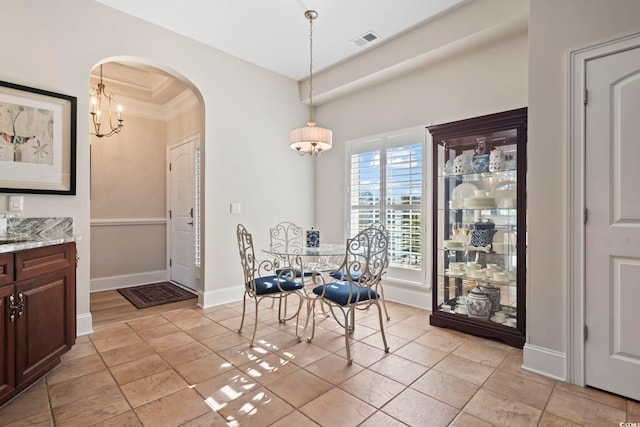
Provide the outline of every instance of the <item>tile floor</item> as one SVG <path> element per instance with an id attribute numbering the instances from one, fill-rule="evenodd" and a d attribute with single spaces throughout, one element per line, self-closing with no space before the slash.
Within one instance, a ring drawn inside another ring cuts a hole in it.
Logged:
<path id="1" fill-rule="evenodd" d="M 359 313 L 352 349 L 354 364 L 346 365 L 344 340 L 335 321 L 320 316 L 314 343 L 300 342 L 294 337 L 295 323 L 278 324 L 275 310 L 264 306 L 260 311 L 259 344 L 252 348 L 247 344 L 252 328 L 251 315 L 242 335 L 235 332 L 240 323 L 241 303 L 236 303 L 208 309 L 187 308 L 102 326 L 90 336 L 82 337 L 51 373 L 0 410 L 0 425 L 111 426 L 395 426 L 618 426 L 622 422 L 640 422 L 640 403 L 598 391 L 565 384 L 521 370 L 522 350 L 450 330 L 429 327 L 427 311 L 388 302 L 391 320 L 385 323 L 391 354 L 383 352 L 375 310 Z"/>

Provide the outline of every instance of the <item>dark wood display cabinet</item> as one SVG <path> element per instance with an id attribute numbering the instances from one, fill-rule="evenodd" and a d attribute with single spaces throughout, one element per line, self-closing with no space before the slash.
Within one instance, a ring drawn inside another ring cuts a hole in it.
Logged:
<path id="1" fill-rule="evenodd" d="M 527 108 L 523 108 L 489 115 L 427 127 L 433 138 L 433 282 L 431 325 L 452 328 L 476 335 L 501 340 L 512 346 L 522 347 L 525 341 L 526 215 L 526 168 Z"/>
<path id="2" fill-rule="evenodd" d="M 76 332 L 76 298 L 75 293 L 76 251 L 74 242 L 70 242 L 0 254 L 0 357 L 0 405 L 5 403 L 44 375 L 60 362 L 60 357 L 75 344 Z"/>

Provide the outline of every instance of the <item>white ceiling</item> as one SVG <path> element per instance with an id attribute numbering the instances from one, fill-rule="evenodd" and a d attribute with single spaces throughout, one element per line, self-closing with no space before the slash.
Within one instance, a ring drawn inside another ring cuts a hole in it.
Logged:
<path id="1" fill-rule="evenodd" d="M 309 75 L 309 22 L 304 16 L 305 10 L 312 9 L 318 11 L 318 17 L 313 24 L 313 73 L 337 64 L 414 28 L 471 0 L 181 0 L 95 0 L 101 3 L 171 30 L 293 79 L 302 80 Z M 369 32 L 373 32 L 381 38 L 359 47 L 352 42 Z"/>

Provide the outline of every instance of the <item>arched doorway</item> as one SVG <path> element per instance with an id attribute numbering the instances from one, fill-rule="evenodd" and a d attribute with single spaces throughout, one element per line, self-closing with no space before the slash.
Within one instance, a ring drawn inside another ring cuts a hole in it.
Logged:
<path id="1" fill-rule="evenodd" d="M 172 231 L 172 222 L 177 217 L 170 212 L 175 204 L 171 193 L 184 194 L 181 190 L 171 189 L 170 170 L 170 147 L 182 144 L 185 140 L 196 141 L 193 145 L 194 163 L 196 150 L 200 160 L 202 150 L 199 145 L 204 131 L 203 107 L 197 90 L 175 74 L 141 62 L 110 60 L 95 66 L 90 75 L 90 90 L 94 91 L 100 79 L 100 69 L 102 64 L 102 79 L 106 92 L 114 95 L 116 104 L 122 105 L 123 129 L 119 132 L 107 137 L 90 136 L 91 148 L 91 283 L 90 287 L 94 325 L 103 321 L 94 309 L 93 297 L 107 290 L 116 299 L 115 289 L 170 280 L 176 276 L 172 274 L 175 235 Z M 180 254 L 190 250 L 193 268 L 190 273 L 193 279 L 190 283 L 179 283 L 193 289 L 201 297 L 202 293 L 199 267 L 195 264 L 196 244 L 189 248 L 182 248 Z M 198 197 L 182 209 L 199 219 L 199 211 L 196 207 Z M 192 180 L 182 180 L 195 197 L 201 194 L 195 191 L 197 184 L 194 176 Z M 193 242 L 200 244 L 199 227 L 193 229 Z M 156 307 L 155 312 L 173 308 L 168 305 Z M 102 117 L 102 128 L 107 127 L 108 118 Z M 96 133 L 90 117 L 90 133 Z M 111 105 L 115 120 L 116 105 Z"/>

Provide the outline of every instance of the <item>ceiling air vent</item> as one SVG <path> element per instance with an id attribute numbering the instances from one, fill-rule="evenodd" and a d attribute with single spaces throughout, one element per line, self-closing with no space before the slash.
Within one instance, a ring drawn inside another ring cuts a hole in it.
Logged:
<path id="1" fill-rule="evenodd" d="M 351 41 L 355 44 L 355 45 L 360 46 L 367 44 L 379 39 L 380 38 L 378 35 L 371 31 L 369 31 L 363 35 Z"/>

